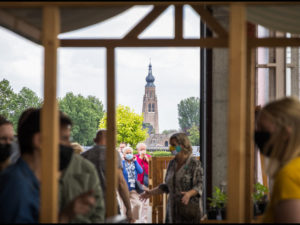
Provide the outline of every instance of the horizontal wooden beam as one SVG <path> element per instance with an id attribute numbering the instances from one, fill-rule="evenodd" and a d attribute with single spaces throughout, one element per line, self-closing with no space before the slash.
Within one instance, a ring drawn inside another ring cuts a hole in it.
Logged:
<path id="1" fill-rule="evenodd" d="M 228 37 L 228 33 L 219 23 L 211 14 L 211 13 L 204 8 L 204 6 L 198 5 L 191 5 L 192 8 L 200 15 L 201 19 L 202 20 L 207 24 L 209 28 L 213 31 L 220 37 Z"/>
<path id="2" fill-rule="evenodd" d="M 92 2 L 86 1 L 74 1 L 76 2 L 68 1 L 43 1 L 38 2 L 32 1 L 33 2 L 17 1 L 7 1 L 5 2 L 0 2 L 0 7 L 18 8 L 33 7 L 40 7 L 48 5 L 48 6 L 69 7 L 84 7 L 107 6 L 116 6 L 133 5 L 131 6 L 138 5 L 182 5 L 188 4 L 199 5 L 229 5 L 231 1 L 208 1 L 204 2 L 198 1 L 200 2 L 190 1 L 160 1 L 128 1 L 130 2 L 122 1 L 115 1 L 117 2 L 109 1 L 90 1 Z M 268 1 L 264 2 L 254 1 L 247 2 L 243 2 L 243 4 L 248 5 L 299 5 L 300 3 L 299 1 L 276 1 L 272 2 Z"/>
<path id="3" fill-rule="evenodd" d="M 137 38 L 137 36 L 145 30 L 158 16 L 162 14 L 162 12 L 168 7 L 166 6 L 155 6 L 152 11 L 139 22 L 124 38 Z"/>
<path id="4" fill-rule="evenodd" d="M 137 40 L 131 39 L 127 40 L 121 39 L 60 39 L 60 47 L 200 47 L 213 48 L 220 47 L 220 48 L 224 47 L 228 47 L 228 40 L 223 38 L 202 38 L 200 39 L 185 39 L 181 40 L 167 39 L 135 39 Z"/>
<path id="5" fill-rule="evenodd" d="M 300 46 L 300 38 L 286 38 L 282 37 L 284 38 L 249 38 L 248 42 L 249 46 L 253 48 L 258 47 L 295 47 Z"/>

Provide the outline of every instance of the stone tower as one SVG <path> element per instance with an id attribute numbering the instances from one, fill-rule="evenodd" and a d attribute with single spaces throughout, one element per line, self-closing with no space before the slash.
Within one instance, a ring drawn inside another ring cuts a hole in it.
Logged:
<path id="1" fill-rule="evenodd" d="M 150 61 L 148 74 L 146 80 L 147 84 L 145 86 L 145 93 L 143 99 L 143 107 L 142 111 L 144 115 L 144 124 L 149 124 L 153 127 L 155 135 L 159 133 L 158 116 L 157 97 L 156 95 L 154 82 L 155 80 L 154 76 L 152 74 L 152 66 Z"/>

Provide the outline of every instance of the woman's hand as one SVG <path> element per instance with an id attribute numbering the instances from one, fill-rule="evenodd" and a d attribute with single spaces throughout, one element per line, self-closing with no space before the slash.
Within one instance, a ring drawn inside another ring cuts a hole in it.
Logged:
<path id="1" fill-rule="evenodd" d="M 151 197 L 151 193 L 150 190 L 146 190 L 140 195 L 139 199 L 142 201 L 145 201 L 149 198 Z"/>
<path id="2" fill-rule="evenodd" d="M 188 204 L 191 196 L 189 192 L 182 192 L 180 193 L 184 195 L 183 196 L 181 200 L 182 203 L 186 205 Z"/>

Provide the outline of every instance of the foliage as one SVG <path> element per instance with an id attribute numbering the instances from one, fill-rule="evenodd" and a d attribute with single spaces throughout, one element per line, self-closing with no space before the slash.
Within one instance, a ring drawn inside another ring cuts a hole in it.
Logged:
<path id="1" fill-rule="evenodd" d="M 176 129 L 172 129 L 168 130 L 165 130 L 161 133 L 163 134 L 167 134 L 166 135 L 178 132 Z"/>
<path id="2" fill-rule="evenodd" d="M 180 127 L 183 131 L 183 132 L 187 133 L 190 128 L 195 124 L 198 128 L 199 127 L 200 121 L 200 99 L 196 97 L 189 97 L 189 98 L 179 101 L 181 102 L 177 105 L 178 107 L 178 118 Z"/>
<path id="3" fill-rule="evenodd" d="M 121 142 L 125 142 L 130 144 L 130 146 L 134 146 L 135 147 L 139 142 L 144 141 L 145 141 L 148 136 L 147 129 L 143 129 L 143 115 L 140 115 L 136 113 L 127 106 L 118 105 L 118 106 L 116 110 L 116 116 L 117 140 L 117 144 L 118 146 Z M 99 128 L 106 128 L 107 119 L 107 115 L 106 112 L 104 116 L 101 120 L 99 124 Z"/>
<path id="4" fill-rule="evenodd" d="M 189 135 L 188 136 L 190 141 L 193 147 L 194 146 L 199 146 L 200 144 L 200 138 L 199 127 L 197 127 L 194 123 L 193 126 L 189 129 L 188 130 Z"/>
<path id="5" fill-rule="evenodd" d="M 93 139 L 97 131 L 98 125 L 104 114 L 103 103 L 94 96 L 89 96 L 86 98 L 81 95 L 75 95 L 70 91 L 66 96 L 59 101 L 59 108 L 71 118 L 73 125 L 71 133 L 73 140 L 83 145 L 93 145 Z"/>
<path id="6" fill-rule="evenodd" d="M 209 197 L 207 198 L 210 202 L 209 206 L 212 208 L 216 208 L 221 209 L 225 207 L 227 202 L 227 194 L 221 191 L 221 189 L 219 187 L 215 186 L 214 189 L 216 190 L 214 190 L 212 198 Z"/>
<path id="7" fill-rule="evenodd" d="M 168 156 L 172 156 L 171 152 L 169 151 L 156 151 L 152 152 L 147 153 L 153 157 L 159 157 Z"/>
<path id="8" fill-rule="evenodd" d="M 264 200 L 265 195 L 269 192 L 268 188 L 262 184 L 258 182 L 254 184 L 255 191 L 254 192 L 252 195 L 252 196 L 254 203 L 260 202 Z"/>
<path id="9" fill-rule="evenodd" d="M 14 92 L 10 85 L 8 80 L 4 79 L 0 82 L 0 103 L 1 107 L 0 110 L 0 114 L 4 116 L 13 123 L 14 128 L 16 131 L 19 118 L 23 111 L 27 109 L 27 108 L 34 107 L 36 108 L 41 106 L 42 102 L 42 101 L 31 89 L 24 87 L 23 87 L 19 93 L 14 93 Z"/>

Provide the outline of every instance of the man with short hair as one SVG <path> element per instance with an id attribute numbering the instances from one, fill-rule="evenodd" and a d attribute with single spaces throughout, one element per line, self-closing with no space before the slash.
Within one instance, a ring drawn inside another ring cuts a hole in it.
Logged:
<path id="1" fill-rule="evenodd" d="M 0 223 L 39 223 L 40 205 L 40 190 L 41 168 L 41 144 L 40 119 L 41 110 L 31 108 L 23 112 L 18 123 L 18 135 L 20 150 L 20 154 L 21 154 L 16 163 L 6 168 L 0 175 Z M 90 207 L 94 205 L 95 198 L 89 193 L 81 193 L 81 194 L 72 199 L 68 203 L 64 209 L 60 210 L 59 216 L 59 221 L 65 223 L 71 221 L 73 217 L 79 214 L 85 214 L 90 211 Z"/>
<path id="2" fill-rule="evenodd" d="M 60 209 L 64 209 L 73 198 L 82 193 L 89 192 L 95 197 L 95 205 L 88 214 L 84 215 L 79 215 L 74 218 L 71 222 L 80 223 L 101 223 L 105 221 L 105 212 L 104 197 L 103 192 L 101 187 L 102 183 L 101 180 L 99 180 L 96 168 L 89 160 L 85 159 L 78 154 L 74 153 L 72 148 L 70 139 L 71 135 L 72 121 L 67 115 L 60 111 L 60 129 L 59 136 L 60 144 L 68 147 L 72 149 L 71 151 L 65 151 L 65 154 L 61 157 L 60 166 L 64 168 L 66 166 L 63 164 L 68 164 L 67 167 L 62 174 L 60 178 L 60 190 L 59 201 Z"/>
<path id="3" fill-rule="evenodd" d="M 121 142 L 119 146 L 118 152 L 119 152 L 121 159 L 123 159 L 123 149 L 127 146 L 126 142 Z"/>
<path id="4" fill-rule="evenodd" d="M 13 124 L 4 117 L 0 115 L 0 172 L 4 170 L 10 163 L 11 147 L 11 145 L 14 139 L 14 133 Z"/>
<path id="5" fill-rule="evenodd" d="M 98 173 L 99 178 L 101 181 L 102 188 L 105 196 L 106 190 L 106 134 L 107 134 L 106 130 L 102 129 L 97 132 L 95 139 L 94 137 L 95 146 L 81 154 L 83 157 L 89 160 L 96 166 Z M 118 192 L 123 201 L 124 204 L 126 208 L 126 216 L 129 222 L 135 222 L 132 218 L 132 214 L 129 196 L 129 191 L 127 185 L 127 184 L 123 176 L 123 170 L 120 156 L 117 153 L 118 157 L 118 162 L 117 160 L 118 170 L 117 172 L 118 176 Z"/>

